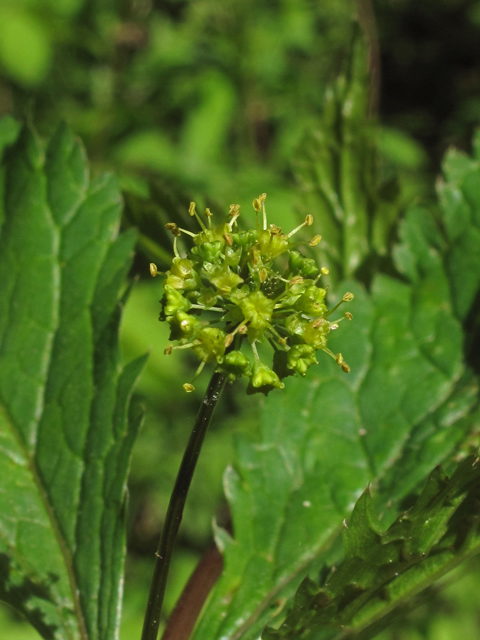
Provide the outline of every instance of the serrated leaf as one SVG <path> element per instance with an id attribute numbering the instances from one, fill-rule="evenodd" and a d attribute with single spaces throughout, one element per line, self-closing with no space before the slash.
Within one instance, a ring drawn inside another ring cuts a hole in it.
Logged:
<path id="1" fill-rule="evenodd" d="M 343 283 L 339 291 L 351 290 L 356 296 L 350 307 L 354 322 L 344 323 L 329 343 L 333 351 L 341 351 L 353 370 L 347 377 L 327 358 L 304 380 L 289 380 L 283 393 L 266 399 L 259 442 L 240 440 L 237 446 L 237 462 L 227 479 L 226 492 L 232 511 L 235 538 L 225 548 L 225 570 L 197 629 L 196 638 L 249 639 L 257 638 L 264 624 L 279 617 L 282 603 L 292 594 L 302 577 L 322 564 L 322 555 L 330 552 L 334 538 L 342 529 L 342 522 L 370 481 L 386 526 L 397 515 L 400 501 L 419 486 L 434 466 L 447 459 L 470 431 L 478 405 L 478 380 L 463 363 L 463 334 L 445 261 L 450 246 L 430 213 L 417 208 L 410 211 L 400 229 L 400 242 L 395 251 L 395 261 L 404 278 L 377 274 L 368 295 L 358 283 Z M 432 518 L 429 534 L 435 541 L 442 527 Z"/>
<path id="2" fill-rule="evenodd" d="M 370 494 L 365 492 L 355 506 L 351 517 L 345 525 L 345 557 L 321 586 L 308 578 L 301 585 L 294 600 L 292 609 L 279 629 L 268 628 L 261 637 L 270 640 L 340 639 L 350 637 L 374 637 L 393 609 L 429 585 L 436 579 L 471 555 L 480 551 L 480 536 L 478 532 L 478 515 L 472 514 L 471 503 L 477 501 L 480 484 L 480 466 L 473 456 L 461 463 L 449 480 L 438 467 L 430 476 L 415 505 L 401 515 L 386 531 L 382 531 L 379 521 L 373 518 Z"/>
<path id="3" fill-rule="evenodd" d="M 316 129 L 308 132 L 293 162 L 301 196 L 299 208 L 303 215 L 310 213 L 314 215 L 314 231 L 322 235 L 322 243 L 314 252 L 329 269 L 331 281 L 336 285 L 340 280 L 358 277 L 366 282 L 372 277 L 374 265 L 388 254 L 391 247 L 392 229 L 400 212 L 399 187 L 394 177 L 382 174 L 374 142 L 375 130 L 368 116 L 369 84 L 366 47 L 361 34 L 357 33 L 353 41 L 352 53 L 347 69 L 326 92 L 323 115 Z"/>
<path id="4" fill-rule="evenodd" d="M 132 447 L 141 417 L 138 409 L 128 410 L 132 386 L 142 367 L 143 358 L 120 369 L 117 340 L 120 311 L 118 296 L 131 259 L 134 234 L 118 235 L 121 200 L 114 176 L 105 175 L 91 181 L 83 148 L 66 127 L 60 127 L 45 151 L 32 133 L 26 128 L 15 146 L 8 151 L 1 169 L 5 187 L 2 200 L 5 216 L 0 238 L 0 440 L 0 596 L 24 614 L 44 638 L 59 640 L 106 640 L 118 637 L 119 609 L 123 580 L 125 480 Z"/>

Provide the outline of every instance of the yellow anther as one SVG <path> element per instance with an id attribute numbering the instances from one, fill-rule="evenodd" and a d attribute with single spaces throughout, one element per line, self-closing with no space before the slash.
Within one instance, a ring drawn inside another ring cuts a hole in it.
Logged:
<path id="1" fill-rule="evenodd" d="M 330 323 L 330 330 L 333 331 L 338 329 L 339 327 L 340 326 L 336 323 L 332 323 L 331 325 Z"/>
<path id="2" fill-rule="evenodd" d="M 233 244 L 233 239 L 231 235 L 227 233 L 225 233 L 224 232 L 223 237 L 226 243 L 230 246 L 234 245 Z"/>
<path id="3" fill-rule="evenodd" d="M 188 383 L 185 383 L 183 386 L 184 390 L 188 393 L 194 392 L 195 388 L 192 384 Z"/>
<path id="4" fill-rule="evenodd" d="M 329 273 L 329 269 L 326 267 L 322 267 L 320 270 L 323 275 L 328 275 Z"/>
<path id="5" fill-rule="evenodd" d="M 173 351 L 173 344 L 172 346 L 171 344 L 167 346 L 164 351 L 164 355 L 171 355 Z"/>
<path id="6" fill-rule="evenodd" d="M 226 348 L 230 346 L 232 344 L 234 337 L 232 334 L 227 334 L 224 341 L 224 345 Z"/>
<path id="7" fill-rule="evenodd" d="M 322 237 L 320 234 L 316 234 L 311 240 L 309 244 L 312 247 L 314 247 L 318 245 L 322 239 Z"/>
<path id="8" fill-rule="evenodd" d="M 344 314 L 346 319 L 350 321 L 354 318 L 353 317 L 351 313 L 349 312 L 345 312 L 345 314 Z"/>
<path id="9" fill-rule="evenodd" d="M 257 213 L 261 211 L 261 203 L 259 199 L 257 198 L 256 197 L 253 201 L 253 207 Z"/>
<path id="10" fill-rule="evenodd" d="M 305 219 L 305 225 L 307 226 L 311 226 L 313 223 L 313 216 L 310 214 L 308 214 Z"/>
<path id="11" fill-rule="evenodd" d="M 344 361 L 343 357 L 341 353 L 338 353 L 335 359 L 337 364 L 341 365 Z"/>
<path id="12" fill-rule="evenodd" d="M 349 365 L 345 362 L 343 361 L 341 364 L 341 366 L 342 370 L 346 373 L 350 373 L 351 369 Z"/>
<path id="13" fill-rule="evenodd" d="M 150 273 L 152 277 L 156 277 L 158 275 L 158 271 L 157 267 L 154 263 L 150 263 Z"/>
<path id="14" fill-rule="evenodd" d="M 192 218 L 195 214 L 196 212 L 196 206 L 195 202 L 191 202 L 189 206 L 188 212 Z"/>
<path id="15" fill-rule="evenodd" d="M 353 300 L 354 298 L 354 294 L 350 292 L 348 292 L 344 294 L 343 299 L 342 297 L 343 302 L 348 302 Z"/>

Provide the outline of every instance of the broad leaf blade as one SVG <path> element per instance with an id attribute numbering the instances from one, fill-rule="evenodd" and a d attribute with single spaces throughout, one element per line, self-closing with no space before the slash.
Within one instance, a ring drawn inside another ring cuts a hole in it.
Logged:
<path id="1" fill-rule="evenodd" d="M 119 319 L 118 293 L 127 270 L 134 240 L 132 235 L 117 236 L 121 203 L 115 180 L 109 175 L 90 181 L 83 149 L 66 128 L 61 127 L 44 152 L 32 133 L 25 129 L 17 145 L 7 153 L 5 164 L 4 223 L 0 240 L 0 327 L 1 483 L 9 484 L 7 493 L 0 492 L 0 548 L 9 570 L 0 574 L 1 596 L 24 613 L 45 638 L 106 640 L 118 636 L 118 617 L 124 549 L 123 518 L 125 494 L 124 484 L 131 448 L 139 422 L 139 414 L 127 416 L 132 384 L 143 366 L 140 360 L 120 371 L 116 336 Z"/>
<path id="2" fill-rule="evenodd" d="M 472 515 L 472 505 L 476 502 L 480 485 L 480 467 L 477 460 L 471 457 L 463 461 L 449 480 L 438 467 L 432 474 L 413 508 L 404 513 L 384 532 L 373 511 L 370 494 L 367 490 L 356 504 L 350 519 L 344 525 L 345 558 L 320 586 L 307 578 L 295 597 L 292 608 L 280 629 L 267 629 L 261 637 L 268 639 L 312 639 L 337 640 L 352 636 L 365 638 L 374 637 L 394 609 L 465 559 L 480 551 L 480 536 L 478 532 L 478 515 Z"/>
<path id="3" fill-rule="evenodd" d="M 395 252 L 396 263 L 404 278 L 376 275 L 368 295 L 355 283 L 345 283 L 340 291 L 352 290 L 356 297 L 350 308 L 355 319 L 341 328 L 328 344 L 334 351 L 341 350 L 353 372 L 347 377 L 330 361 L 323 360 L 306 380 L 288 380 L 285 391 L 265 400 L 260 442 L 241 442 L 237 449 L 237 463 L 226 479 L 226 491 L 232 510 L 235 538 L 229 542 L 222 538 L 225 554 L 225 571 L 197 629 L 196 638 L 257 638 L 263 625 L 280 614 L 281 603 L 292 594 L 302 575 L 319 568 L 343 522 L 369 481 L 373 483 L 383 510 L 383 519 L 387 524 L 397 515 L 400 500 L 418 487 L 434 466 L 447 459 L 470 431 L 478 405 L 478 380 L 463 362 L 463 333 L 446 264 L 451 248 L 429 213 L 416 210 L 410 211 L 401 227 L 401 241 Z"/>

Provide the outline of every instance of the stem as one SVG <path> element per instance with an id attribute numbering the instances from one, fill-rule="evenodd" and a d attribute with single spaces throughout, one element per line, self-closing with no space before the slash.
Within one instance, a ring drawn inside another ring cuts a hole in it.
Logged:
<path id="1" fill-rule="evenodd" d="M 225 385 L 227 377 L 225 373 L 214 372 L 200 408 L 182 460 L 170 500 L 157 552 L 150 591 L 141 640 L 157 640 L 163 601 L 170 563 L 182 517 L 187 495 L 206 433 L 216 406 Z"/>

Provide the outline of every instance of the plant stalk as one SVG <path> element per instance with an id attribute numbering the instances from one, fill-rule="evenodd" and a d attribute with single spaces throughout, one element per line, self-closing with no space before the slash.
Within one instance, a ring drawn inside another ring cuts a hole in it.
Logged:
<path id="1" fill-rule="evenodd" d="M 141 640 L 157 640 L 163 602 L 170 564 L 188 492 L 205 436 L 213 414 L 226 382 L 227 377 L 225 373 L 214 372 L 196 418 L 177 476 L 170 500 L 158 548 L 146 612 Z"/>

